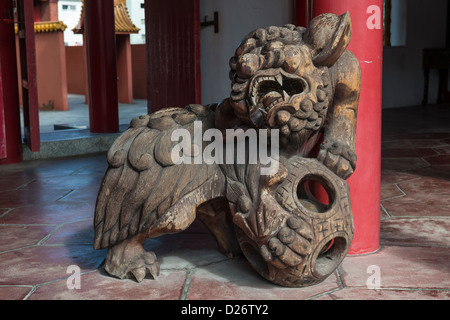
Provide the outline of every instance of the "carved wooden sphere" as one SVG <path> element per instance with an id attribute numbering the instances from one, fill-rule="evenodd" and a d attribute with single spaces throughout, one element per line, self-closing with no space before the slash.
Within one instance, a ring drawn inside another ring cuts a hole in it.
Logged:
<path id="1" fill-rule="evenodd" d="M 300 287 L 312 285 L 322 281 L 335 271 L 348 251 L 352 240 L 354 231 L 348 184 L 316 160 L 297 157 L 292 157 L 286 162 L 287 176 L 275 187 L 267 186 L 263 190 L 259 206 L 249 215 L 245 217 L 246 223 L 238 223 L 237 235 L 242 251 L 254 269 L 262 276 L 272 282 L 283 286 Z M 321 203 L 313 194 L 315 189 L 321 189 L 328 199 L 326 203 Z M 258 227 L 248 229 L 253 223 Z"/>

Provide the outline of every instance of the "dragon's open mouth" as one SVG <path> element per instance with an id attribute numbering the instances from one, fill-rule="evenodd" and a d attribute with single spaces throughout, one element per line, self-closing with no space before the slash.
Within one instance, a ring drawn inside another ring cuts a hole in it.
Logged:
<path id="1" fill-rule="evenodd" d="M 281 71 L 271 72 L 255 76 L 251 82 L 249 96 L 250 94 L 251 103 L 259 108 L 263 108 L 267 112 L 276 105 L 282 102 L 289 102 L 290 98 L 295 95 L 308 91 L 308 84 L 302 77 L 287 73 L 282 70 Z"/>

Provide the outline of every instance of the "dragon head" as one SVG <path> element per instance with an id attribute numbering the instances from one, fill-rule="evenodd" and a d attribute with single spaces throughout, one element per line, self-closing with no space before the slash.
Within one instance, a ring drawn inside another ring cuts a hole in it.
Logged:
<path id="1" fill-rule="evenodd" d="M 318 130 L 323 126 L 328 107 L 332 98 L 332 87 L 328 67 L 334 64 L 345 50 L 350 40 L 351 34 L 351 24 L 349 13 L 339 16 L 332 14 L 323 14 L 313 19 L 306 28 L 287 25 L 280 27 L 272 26 L 258 29 L 248 34 L 240 44 L 230 62 L 230 78 L 232 82 L 232 90 L 230 95 L 229 102 L 236 116 L 253 127 L 259 127 L 280 128 L 282 136 L 291 136 L 303 142 L 313 132 Z"/>

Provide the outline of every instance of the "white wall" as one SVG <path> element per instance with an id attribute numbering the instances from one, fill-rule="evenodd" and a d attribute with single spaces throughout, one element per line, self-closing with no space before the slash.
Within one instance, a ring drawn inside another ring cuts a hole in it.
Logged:
<path id="1" fill-rule="evenodd" d="M 385 47 L 383 55 L 383 108 L 387 108 L 420 105 L 423 98 L 423 93 L 424 79 L 422 65 L 422 50 L 425 48 L 445 48 L 447 0 L 407 0 L 406 46 L 394 47 Z M 430 81 L 428 102 L 432 104 L 436 103 L 437 98 L 438 82 L 437 70 L 430 71 Z"/>
<path id="2" fill-rule="evenodd" d="M 202 103 L 206 104 L 219 102 L 223 99 L 229 97 L 231 89 L 231 83 L 229 79 L 229 59 L 233 56 L 235 51 L 243 37 L 255 29 L 262 27 L 273 25 L 281 26 L 293 22 L 293 4 L 292 0 L 200 0 L 200 20 L 204 21 L 204 16 L 208 16 L 208 20 L 212 20 L 215 11 L 219 12 L 219 33 L 215 35 L 213 26 L 201 29 L 201 53 Z"/>
<path id="3" fill-rule="evenodd" d="M 72 30 L 78 23 L 80 19 L 82 4 L 81 0 L 60 0 L 58 3 L 58 16 L 59 20 L 64 22 L 67 26 L 67 28 L 64 32 L 64 41 L 67 46 L 83 45 L 83 36 L 79 34 L 74 34 Z"/>
<path id="4" fill-rule="evenodd" d="M 407 0 L 392 0 L 391 17 L 391 34 L 390 41 L 392 46 L 406 46 L 406 38 L 407 32 L 406 28 L 407 24 Z"/>
<path id="5" fill-rule="evenodd" d="M 202 22 L 206 14 L 211 21 L 214 11 L 219 11 L 219 33 L 215 34 L 212 27 L 202 28 L 201 33 L 202 100 L 203 104 L 219 102 L 229 96 L 230 90 L 229 69 L 228 62 L 242 38 L 248 33 L 256 28 L 271 25 L 282 25 L 293 22 L 293 0 L 200 0 L 200 16 Z M 408 0 L 397 2 L 406 4 L 406 24 L 397 22 L 398 28 L 406 28 L 406 45 L 394 47 L 385 47 L 383 57 L 383 108 L 389 108 L 416 105 L 420 105 L 423 98 L 423 87 L 424 79 L 422 67 L 422 49 L 445 47 L 447 0 Z M 429 103 L 435 103 L 437 98 L 438 80 L 437 70 L 433 70 L 430 74 L 429 95 Z M 400 31 L 399 39 L 391 39 L 398 43 L 405 43 Z"/>
<path id="6" fill-rule="evenodd" d="M 145 9 L 140 6 L 144 3 L 144 0 L 127 0 L 126 2 L 130 17 L 132 21 L 136 27 L 140 28 L 139 34 L 130 34 L 130 40 L 131 44 L 145 44 Z"/>

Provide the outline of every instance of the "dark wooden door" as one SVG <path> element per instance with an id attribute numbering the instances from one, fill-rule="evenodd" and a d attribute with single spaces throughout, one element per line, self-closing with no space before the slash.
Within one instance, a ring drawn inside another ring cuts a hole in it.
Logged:
<path id="1" fill-rule="evenodd" d="M 20 60 L 22 81 L 21 86 L 23 101 L 24 125 L 24 134 L 26 144 L 30 147 L 31 151 L 35 152 L 40 150 L 39 110 L 37 89 L 36 66 L 35 40 L 34 35 L 34 11 L 33 0 L 17 0 L 18 32 L 19 40 Z"/>
<path id="2" fill-rule="evenodd" d="M 199 0 L 167 0 L 163 1 L 157 0 L 145 0 L 147 61 L 147 78 L 148 82 L 147 95 L 149 113 L 167 107 L 183 107 L 189 104 L 201 102 L 200 52 L 200 33 Z"/>
<path id="3" fill-rule="evenodd" d="M 2 78 L 0 74 L 0 159 L 5 159 L 7 156 L 6 140 L 6 136 L 5 127 L 6 129 L 5 123 L 4 110 L 4 106 L 2 96 L 3 98 L 2 85 Z M 1 64 L 0 67 L 1 69 Z"/>

